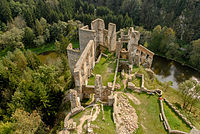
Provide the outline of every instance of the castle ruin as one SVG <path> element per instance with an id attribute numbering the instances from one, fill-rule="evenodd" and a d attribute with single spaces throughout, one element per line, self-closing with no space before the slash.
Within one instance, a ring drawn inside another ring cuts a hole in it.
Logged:
<path id="1" fill-rule="evenodd" d="M 150 68 L 152 64 L 153 58 L 154 53 L 149 50 L 141 45 L 138 44 L 140 37 L 140 31 L 135 31 L 133 27 L 130 27 L 126 36 L 125 32 L 122 28 L 119 32 L 116 32 L 116 25 L 112 23 L 108 23 L 108 29 L 105 29 L 105 24 L 103 19 L 97 19 L 91 22 L 91 30 L 88 25 L 84 26 L 79 29 L 79 41 L 80 49 L 74 49 L 72 44 L 69 44 L 67 48 L 68 57 L 71 73 L 74 79 L 75 85 L 75 89 L 80 100 L 84 98 L 88 98 L 91 94 L 95 94 L 95 100 L 101 100 L 108 101 L 112 94 L 112 91 L 115 87 L 115 82 L 111 83 L 108 83 L 108 86 L 102 86 L 102 78 L 98 75 L 96 76 L 95 85 L 88 85 L 88 79 L 90 78 L 92 71 L 95 66 L 95 63 L 101 53 L 102 53 L 106 50 L 110 52 L 115 54 L 117 58 L 127 60 L 129 66 L 134 64 L 143 66 L 147 68 Z M 119 36 L 117 39 L 117 34 L 121 34 Z"/>

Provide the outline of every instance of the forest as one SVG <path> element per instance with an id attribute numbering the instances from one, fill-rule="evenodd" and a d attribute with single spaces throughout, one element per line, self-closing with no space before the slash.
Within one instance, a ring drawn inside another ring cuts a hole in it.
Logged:
<path id="1" fill-rule="evenodd" d="M 68 107 L 63 107 L 65 93 L 73 86 L 65 49 L 70 42 L 78 40 L 78 28 L 84 24 L 89 24 L 96 18 L 100 18 L 104 19 L 106 26 L 111 22 L 115 23 L 118 30 L 132 26 L 137 30 L 141 32 L 141 38 L 140 43 L 158 55 L 168 58 L 193 67 L 200 71 L 200 20 L 200 2 L 192 0 L 116 0 L 0 0 L 0 91 L 0 134 L 11 133 L 55 133 L 58 127 L 62 126 L 63 115 L 59 112 L 70 108 Z M 46 65 L 40 62 L 37 56 L 40 52 L 36 49 L 46 45 L 47 51 L 54 49 L 60 57 L 60 62 L 54 65 Z"/>

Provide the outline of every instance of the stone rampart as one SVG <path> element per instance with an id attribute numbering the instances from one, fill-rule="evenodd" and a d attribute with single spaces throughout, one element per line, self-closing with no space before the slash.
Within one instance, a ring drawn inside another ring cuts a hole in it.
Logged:
<path id="1" fill-rule="evenodd" d="M 136 56 L 135 54 L 134 58 L 134 64 L 135 62 L 138 66 L 141 65 L 142 65 L 147 68 L 150 68 L 152 64 L 154 53 L 149 50 L 141 45 L 137 46 Z"/>
<path id="2" fill-rule="evenodd" d="M 116 39 L 117 41 L 116 34 L 116 24 L 110 23 L 109 22 L 108 29 L 108 47 L 110 52 L 112 52 L 116 50 Z"/>
<path id="3" fill-rule="evenodd" d="M 74 76 L 75 84 L 77 90 L 80 97 L 82 98 L 82 85 L 87 85 L 88 81 L 89 76 L 90 77 L 93 67 L 94 69 L 95 63 L 94 46 L 94 41 L 92 40 L 91 39 L 81 55 L 75 66 L 74 72 Z"/>
<path id="4" fill-rule="evenodd" d="M 80 56 L 80 50 L 77 50 L 73 49 L 72 44 L 70 43 L 67 48 L 67 52 L 68 56 L 69 57 L 71 58 L 68 58 L 69 65 L 72 76 L 74 76 L 74 68 Z"/>
<path id="5" fill-rule="evenodd" d="M 83 27 L 79 29 L 79 39 L 80 49 L 81 55 L 82 53 L 91 39 L 92 40 L 94 41 L 95 53 L 96 51 L 96 31 L 94 30 L 89 30 L 89 29 L 88 25 L 84 26 Z"/>

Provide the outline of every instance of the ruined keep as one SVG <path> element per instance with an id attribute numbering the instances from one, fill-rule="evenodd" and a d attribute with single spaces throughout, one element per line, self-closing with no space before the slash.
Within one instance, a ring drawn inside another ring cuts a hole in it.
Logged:
<path id="1" fill-rule="evenodd" d="M 116 32 L 116 24 L 110 23 L 108 25 L 108 29 L 105 29 L 105 24 L 103 19 L 97 19 L 91 22 L 91 30 L 88 25 L 84 26 L 79 29 L 79 41 L 80 49 L 74 49 L 72 44 L 68 44 L 67 51 L 70 69 L 75 83 L 75 89 L 77 92 L 77 96 L 81 101 L 84 97 L 88 97 L 92 94 L 95 94 L 95 100 L 104 100 L 109 101 L 109 98 L 113 98 L 109 95 L 112 95 L 112 87 L 116 86 L 112 83 L 109 83 L 108 86 L 102 86 L 102 79 L 100 75 L 96 75 L 95 85 L 88 85 L 88 80 L 91 75 L 93 69 L 95 65 L 95 62 L 100 54 L 107 50 L 111 53 L 115 53 L 116 57 L 127 60 L 128 66 L 131 65 L 137 64 L 138 66 L 141 65 L 147 68 L 150 68 L 153 60 L 154 53 L 149 50 L 141 45 L 138 44 L 140 37 L 139 31 L 135 31 L 133 27 L 130 27 L 126 36 L 125 32 L 122 28 L 119 32 Z M 120 34 L 118 37 L 121 38 L 116 38 L 118 33 Z"/>

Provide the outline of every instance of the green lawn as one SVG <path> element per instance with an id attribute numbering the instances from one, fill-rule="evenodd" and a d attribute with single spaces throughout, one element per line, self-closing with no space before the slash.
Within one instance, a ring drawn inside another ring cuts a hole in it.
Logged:
<path id="1" fill-rule="evenodd" d="M 73 48 L 80 48 L 79 41 L 78 40 L 75 40 L 71 41 Z"/>
<path id="2" fill-rule="evenodd" d="M 37 54 L 39 54 L 50 51 L 55 51 L 56 49 L 56 47 L 55 42 L 51 42 L 53 43 L 44 44 L 44 45 L 33 48 L 31 48 L 29 49 Z"/>
<path id="3" fill-rule="evenodd" d="M 94 133 L 101 134 L 116 134 L 115 128 L 115 124 L 114 124 L 112 116 L 113 110 L 113 108 L 109 106 L 104 106 L 104 111 L 105 121 L 102 120 L 103 117 L 102 110 L 99 114 L 96 120 L 90 123 L 92 124 L 98 127 L 99 128 L 94 128 L 93 131 L 94 129 Z"/>
<path id="4" fill-rule="evenodd" d="M 131 100 L 130 102 L 132 106 L 136 109 L 136 112 L 138 116 L 139 124 L 139 128 L 137 129 L 135 134 L 167 134 L 167 133 L 164 128 L 163 124 L 160 120 L 159 113 L 160 115 L 160 110 L 159 106 L 158 97 L 156 96 L 152 96 L 144 94 L 134 93 L 133 94 L 136 98 L 140 100 L 141 104 L 139 105 L 135 105 Z"/>
<path id="5" fill-rule="evenodd" d="M 174 109 L 171 109 L 164 101 L 163 105 L 164 107 L 164 111 L 169 124 L 171 128 L 171 129 L 176 130 L 180 130 L 186 132 L 190 132 L 191 129 L 190 128 L 177 114 L 172 110 Z"/>
<path id="6" fill-rule="evenodd" d="M 99 63 L 95 65 L 95 66 L 92 72 L 93 73 L 96 75 L 96 74 L 100 74 L 102 76 L 102 80 L 103 84 L 104 85 L 106 86 L 108 82 L 113 82 L 115 69 L 116 65 L 115 61 L 114 63 L 115 59 L 113 57 L 107 58 L 106 58 L 102 56 Z M 93 76 L 89 78 L 88 85 L 94 85 L 95 83 L 95 77 Z"/>

